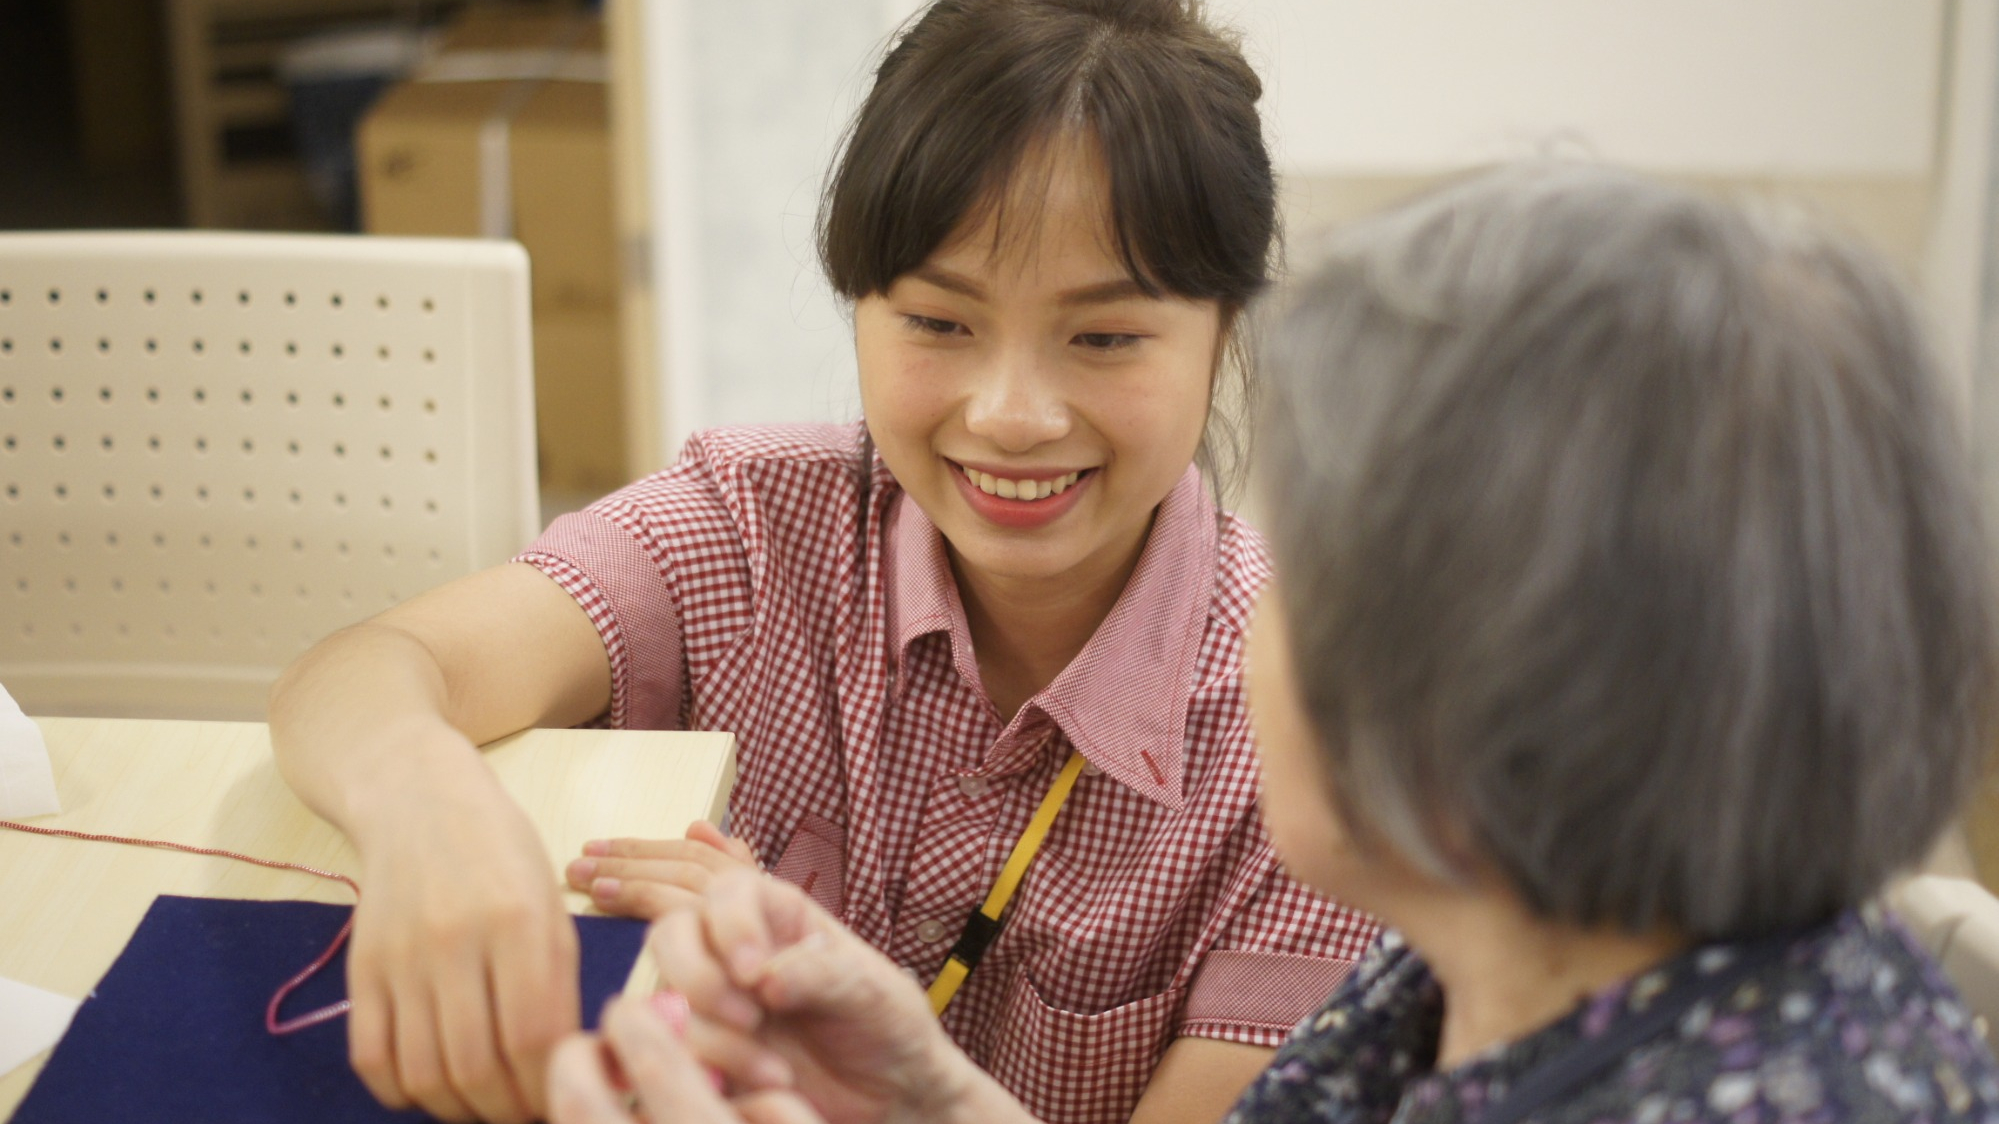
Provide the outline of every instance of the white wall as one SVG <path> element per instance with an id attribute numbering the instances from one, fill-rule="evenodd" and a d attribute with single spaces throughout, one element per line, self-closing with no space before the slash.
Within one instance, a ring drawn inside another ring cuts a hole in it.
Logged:
<path id="1" fill-rule="evenodd" d="M 1999 96 L 1999 5 L 1990 0 L 1974 0 L 1960 8 L 1953 49 L 1951 87 L 1945 109 L 1943 156 L 1935 189 L 1935 220 L 1930 232 L 1922 284 L 1939 327 L 1945 360 L 1965 381 L 1961 388 L 1966 399 L 1976 403 L 1980 448 L 1990 448 L 1999 442 L 1999 405 L 1991 381 L 1999 366 L 1986 350 L 1999 342 L 1986 339 L 1992 266 L 1991 236 L 1995 195 L 1994 134 L 1999 125 L 1994 99 Z M 1983 374 L 1982 383 L 1974 383 L 1974 374 Z"/>
<path id="2" fill-rule="evenodd" d="M 643 0 L 654 247 L 664 443 L 669 458 L 695 429 L 726 424 L 858 417 L 850 332 L 842 310 L 825 285 L 813 252 L 813 225 L 821 179 L 871 70 L 871 61 L 891 23 L 880 0 Z"/>
<path id="3" fill-rule="evenodd" d="M 1417 175 L 1526 152 L 1559 138 L 1611 159 L 1664 171 L 1705 176 L 1907 178 L 1930 176 L 1936 161 L 1943 0 L 1210 0 L 1220 18 L 1239 24 L 1268 87 L 1266 112 L 1279 166 L 1293 177 Z M 886 33 L 918 6 L 918 0 L 643 0 L 663 409 L 669 449 L 695 427 L 735 422 L 855 417 L 851 344 L 843 316 L 818 277 L 810 231 L 819 182 Z"/>
<path id="4" fill-rule="evenodd" d="M 1929 169 L 1933 147 L 1943 0 L 1218 0 L 1214 9 L 1246 31 L 1250 50 L 1269 86 L 1267 110 L 1282 167 L 1306 173 L 1433 171 L 1530 151 L 1550 138 L 1575 137 L 1605 158 L 1667 171 L 1763 175 L 1922 174 Z"/>

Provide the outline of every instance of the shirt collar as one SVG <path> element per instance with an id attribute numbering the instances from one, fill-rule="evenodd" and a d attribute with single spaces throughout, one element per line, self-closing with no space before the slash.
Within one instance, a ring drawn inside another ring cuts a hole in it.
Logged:
<path id="1" fill-rule="evenodd" d="M 1196 469 L 1190 468 L 1158 508 L 1139 563 L 1111 611 L 1074 660 L 1045 689 L 1028 701 L 1016 723 L 1037 708 L 1060 727 L 1075 748 L 1097 769 L 1148 799 L 1178 810 L 1184 802 L 1186 720 L 1218 566 L 1215 510 Z M 978 684 L 979 674 L 962 603 L 951 571 L 943 537 L 920 507 L 903 496 L 891 519 L 884 570 L 889 579 L 897 691 L 908 681 L 903 667 L 910 644 L 937 631 L 950 635 L 955 667 L 966 682 Z"/>

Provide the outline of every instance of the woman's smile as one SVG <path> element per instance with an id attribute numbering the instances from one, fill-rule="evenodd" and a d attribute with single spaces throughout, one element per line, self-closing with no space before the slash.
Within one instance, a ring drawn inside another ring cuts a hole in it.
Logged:
<path id="1" fill-rule="evenodd" d="M 1147 295 L 1114 249 L 1107 172 L 1093 138 L 1063 134 L 1043 142 L 1023 160 L 1029 168 L 1001 191 L 1034 191 L 1034 201 L 982 208 L 926 260 L 883 292 L 856 301 L 855 328 L 864 409 L 877 449 L 906 492 L 938 526 L 964 576 L 1045 585 L 1046 595 L 1093 583 L 1110 599 L 1142 548 L 1154 509 L 1187 471 L 1206 424 L 1222 319 L 1216 301 Z M 1033 216 L 1027 225 L 1001 229 L 1001 214 Z"/>
<path id="2" fill-rule="evenodd" d="M 961 496 L 975 514 L 999 526 L 1019 530 L 1039 528 L 1054 522 L 1075 507 L 1097 474 L 1098 469 L 1054 470 L 1006 469 L 1002 466 L 974 466 L 947 459 Z"/>

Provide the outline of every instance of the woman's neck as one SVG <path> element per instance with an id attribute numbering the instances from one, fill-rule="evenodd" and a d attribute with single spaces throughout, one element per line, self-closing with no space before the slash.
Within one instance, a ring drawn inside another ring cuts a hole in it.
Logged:
<path id="1" fill-rule="evenodd" d="M 1406 906 L 1392 922 L 1429 965 L 1444 994 L 1444 1014 L 1436 1070 L 1450 1070 L 1495 1047 L 1520 1040 L 1561 1018 L 1587 997 L 1666 960 L 1686 948 L 1688 941 L 1674 933 L 1632 934 L 1609 930 L 1585 930 L 1532 917 L 1511 895 L 1469 892 L 1440 894 L 1424 904 Z"/>
<path id="2" fill-rule="evenodd" d="M 1137 565 L 1149 532 L 1149 525 L 1127 549 L 1104 552 L 1059 577 L 1028 580 L 976 570 L 950 555 L 986 694 L 1004 720 L 1010 721 L 1022 704 L 1045 687 L 1077 656 L 1116 604 Z"/>

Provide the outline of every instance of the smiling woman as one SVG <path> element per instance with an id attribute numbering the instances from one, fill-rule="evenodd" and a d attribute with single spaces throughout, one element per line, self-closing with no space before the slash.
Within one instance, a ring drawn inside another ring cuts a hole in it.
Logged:
<path id="1" fill-rule="evenodd" d="M 1210 407 L 1242 306 L 1266 284 L 1275 196 L 1255 106 L 1261 87 L 1233 44 L 1179 0 L 941 0 L 890 47 L 829 184 L 822 216 L 822 257 L 835 289 L 852 302 L 865 425 L 721 430 L 696 435 L 676 465 L 557 523 L 513 565 L 442 588 L 324 643 L 289 672 L 273 700 L 274 737 L 287 778 L 368 856 L 351 973 L 355 1064 L 382 1098 L 444 1115 L 515 1119 L 540 1108 L 540 1067 L 553 1033 L 574 1025 L 573 952 L 522 822 L 470 746 L 531 723 L 727 729 L 740 747 L 727 836 L 701 824 L 682 841 L 608 840 L 585 849 L 567 876 L 606 910 L 655 917 L 694 898 L 718 872 L 758 865 L 801 887 L 866 941 L 933 986 L 944 1029 L 1008 1088 L 1056 1124 L 1215 1119 L 1284 1032 L 1358 960 L 1375 925 L 1285 877 L 1256 814 L 1256 766 L 1237 675 L 1248 608 L 1268 573 L 1262 540 L 1213 503 L 1196 462 L 1225 474 L 1232 443 Z"/>
<path id="2" fill-rule="evenodd" d="M 863 402 L 881 459 L 948 541 L 976 644 L 987 633 L 981 664 L 1019 684 L 993 698 L 1006 715 L 1068 663 L 1124 588 L 1159 504 L 1187 469 L 1205 426 L 1224 313 L 1218 300 L 1149 294 L 1116 253 L 1106 170 L 1095 138 L 1069 131 L 1029 149 L 1005 189 L 1009 203 L 984 206 L 916 268 L 856 302 L 854 320 Z M 1023 668 L 994 667 L 994 642 L 1025 657 Z"/>
<path id="3" fill-rule="evenodd" d="M 1988 760 L 1999 716 L 1991 562 L 1965 454 L 1917 319 L 1885 267 L 1837 238 L 1611 169 L 1553 164 L 1484 171 L 1347 230 L 1272 336 L 1271 493 L 1280 580 L 1262 595 L 1248 666 L 1270 835 L 1300 879 L 1376 910 L 1396 929 L 1287 1041 L 1223 1124 L 1985 1123 L 1999 1118 L 1999 1067 L 1949 983 L 1874 899 L 1885 879 L 1926 853 Z M 940 1034 L 914 984 L 794 887 L 732 871 L 655 928 L 649 944 L 686 1017 L 684 1040 L 638 996 L 612 1004 L 600 1039 L 572 1038 L 552 1068 L 557 1124 L 632 1124 L 609 1073 L 625 1074 L 648 1119 L 690 1124 L 882 1124 L 911 1120 L 1035 1124 L 1036 1117 Z M 702 1064 L 723 1076 L 730 1100 L 701 1080 Z M 1179 1084 L 1170 1053 L 1152 1090 Z"/>

